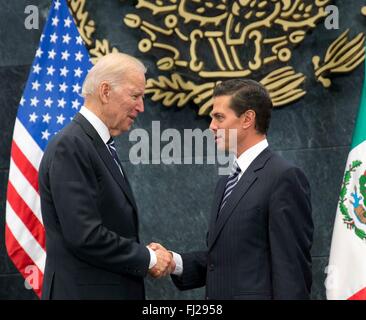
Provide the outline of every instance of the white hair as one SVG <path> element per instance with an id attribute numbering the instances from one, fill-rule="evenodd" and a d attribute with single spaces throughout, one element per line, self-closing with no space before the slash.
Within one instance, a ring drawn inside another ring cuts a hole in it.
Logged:
<path id="1" fill-rule="evenodd" d="M 106 55 L 99 59 L 97 63 L 91 68 L 86 77 L 83 84 L 81 94 L 84 98 L 88 95 L 93 95 L 96 91 L 101 83 L 101 82 L 106 81 L 113 89 L 122 83 L 123 78 L 129 70 L 133 70 L 140 69 L 144 73 L 146 73 L 146 68 L 142 62 L 136 58 L 127 54 L 118 52 L 119 53 L 111 53 Z"/>

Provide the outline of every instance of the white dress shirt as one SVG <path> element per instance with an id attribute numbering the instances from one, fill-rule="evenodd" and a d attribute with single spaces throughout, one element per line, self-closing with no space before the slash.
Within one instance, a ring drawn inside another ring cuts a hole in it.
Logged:
<path id="1" fill-rule="evenodd" d="M 107 143 L 111 136 L 110 135 L 108 128 L 101 119 L 90 110 L 84 106 L 82 106 L 80 110 L 80 114 L 84 116 L 97 132 L 105 144 L 108 150 Z"/>
<path id="2" fill-rule="evenodd" d="M 268 142 L 266 138 L 258 143 L 251 147 L 241 154 L 238 158 L 234 157 L 234 162 L 235 164 L 235 160 L 242 171 L 239 173 L 238 180 L 239 180 L 250 165 L 258 156 L 262 151 L 268 147 Z M 180 276 L 183 272 L 183 261 L 181 255 L 173 252 L 173 258 L 175 262 L 176 266 L 175 270 L 172 274 Z"/>
<path id="3" fill-rule="evenodd" d="M 268 147 L 268 142 L 266 138 L 255 145 L 251 147 L 241 154 L 238 158 L 234 157 L 234 162 L 236 161 L 241 170 L 239 174 L 238 179 L 239 180 L 250 165 L 258 156 L 262 151 Z"/>
<path id="4" fill-rule="evenodd" d="M 106 147 L 108 151 L 110 153 L 107 143 L 111 136 L 110 135 L 108 128 L 101 119 L 90 110 L 84 106 L 82 106 L 80 110 L 80 114 L 84 116 L 97 132 L 99 136 L 100 136 Z M 157 262 L 157 258 L 155 252 L 149 248 L 146 248 L 149 250 L 150 256 L 149 269 L 153 268 Z"/>

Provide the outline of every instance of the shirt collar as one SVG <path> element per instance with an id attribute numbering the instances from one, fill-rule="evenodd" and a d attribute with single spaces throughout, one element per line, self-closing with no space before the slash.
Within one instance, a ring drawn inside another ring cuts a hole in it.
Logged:
<path id="1" fill-rule="evenodd" d="M 111 138 L 108 128 L 101 119 L 90 110 L 84 106 L 80 109 L 80 114 L 81 114 L 87 119 L 97 132 L 105 144 L 107 144 L 107 141 Z"/>
<path id="2" fill-rule="evenodd" d="M 239 156 L 239 158 L 234 157 L 234 161 L 237 161 L 238 166 L 240 167 L 241 171 L 239 175 L 239 179 L 250 165 L 261 152 L 268 147 L 268 142 L 266 138 L 248 149 Z"/>

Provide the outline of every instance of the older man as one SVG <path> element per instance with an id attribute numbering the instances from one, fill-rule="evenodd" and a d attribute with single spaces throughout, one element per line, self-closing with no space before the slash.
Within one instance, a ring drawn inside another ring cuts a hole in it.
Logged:
<path id="1" fill-rule="evenodd" d="M 157 277 L 167 273 L 171 262 L 171 256 L 166 250 L 152 250 L 139 243 L 137 207 L 125 172 L 118 158 L 115 148 L 113 138 L 129 129 L 140 112 L 144 111 L 143 98 L 145 86 L 145 68 L 142 63 L 133 57 L 120 53 L 114 53 L 101 58 L 88 74 L 83 85 L 82 93 L 85 99 L 85 104 L 72 122 L 54 137 L 47 147 L 40 166 L 39 181 L 43 222 L 46 230 L 46 241 L 47 257 L 43 285 L 42 299 L 144 299 L 144 278 L 148 272 Z"/>

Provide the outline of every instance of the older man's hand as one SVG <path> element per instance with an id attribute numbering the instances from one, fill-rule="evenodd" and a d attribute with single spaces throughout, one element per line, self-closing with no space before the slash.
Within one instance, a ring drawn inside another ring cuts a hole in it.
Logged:
<path id="1" fill-rule="evenodd" d="M 174 262 L 172 253 L 170 252 L 160 244 L 158 243 L 151 243 L 147 246 L 155 252 L 157 258 L 157 262 L 155 266 L 149 270 L 149 274 L 153 277 L 156 278 L 160 278 L 164 276 L 166 276 L 173 272 L 175 269 L 175 262 Z"/>

